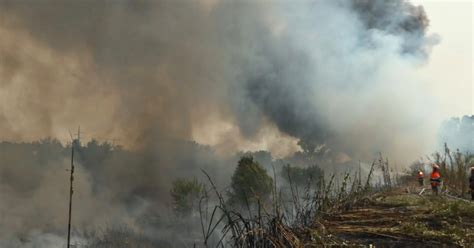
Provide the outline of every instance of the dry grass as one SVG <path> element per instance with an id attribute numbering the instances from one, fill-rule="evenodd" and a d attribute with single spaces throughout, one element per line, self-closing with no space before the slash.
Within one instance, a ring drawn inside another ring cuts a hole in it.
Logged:
<path id="1" fill-rule="evenodd" d="M 434 162 L 440 166 L 441 176 L 442 174 L 444 192 L 461 197 L 465 197 L 469 190 L 468 183 L 469 171 L 470 167 L 474 166 L 474 154 L 468 154 L 470 153 L 462 154 L 459 150 L 451 151 L 449 147 L 445 143 L 444 153 L 437 152 L 433 154 L 429 160 Z"/>
<path id="2" fill-rule="evenodd" d="M 274 184 L 271 205 L 258 201 L 252 212 L 248 207 L 248 213 L 244 214 L 227 205 L 226 201 L 206 172 L 203 172 L 208 178 L 212 188 L 220 203 L 209 212 L 202 210 L 207 208 L 201 207 L 201 220 L 205 246 L 212 247 L 302 247 L 307 244 L 322 245 L 331 243 L 340 245 L 340 241 L 324 234 L 324 227 L 318 222 L 326 216 L 350 209 L 364 201 L 374 190 L 370 183 L 375 167 L 375 160 L 364 183 L 356 173 L 352 178 L 348 172 L 342 176 L 343 180 L 340 185 L 336 185 L 335 180 L 336 175 L 332 175 L 328 180 L 320 178 L 318 185 L 307 184 L 303 192 L 299 192 L 298 188 L 291 184 L 290 177 L 291 199 L 289 206 L 282 199 L 281 194 Z M 214 233 L 219 231 L 221 237 L 217 243 L 211 243 L 210 238 Z M 203 216 L 211 216 L 206 218 Z"/>

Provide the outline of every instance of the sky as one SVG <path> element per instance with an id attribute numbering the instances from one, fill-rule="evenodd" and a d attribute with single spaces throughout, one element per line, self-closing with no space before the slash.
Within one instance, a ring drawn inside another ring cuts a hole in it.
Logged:
<path id="1" fill-rule="evenodd" d="M 473 48 L 474 35 L 473 30 L 474 25 L 473 23 L 474 1 L 470 0 L 459 1 L 453 0 L 413 0 L 412 2 L 416 4 L 423 5 L 430 20 L 430 25 L 429 32 L 438 34 L 440 37 L 440 43 L 434 47 L 428 63 L 420 68 L 420 72 L 425 80 L 427 90 L 432 92 L 433 96 L 438 98 L 440 106 L 437 106 L 441 114 L 445 119 L 454 116 L 470 115 L 474 114 L 474 88 L 473 78 L 474 66 L 473 59 L 474 55 Z"/>

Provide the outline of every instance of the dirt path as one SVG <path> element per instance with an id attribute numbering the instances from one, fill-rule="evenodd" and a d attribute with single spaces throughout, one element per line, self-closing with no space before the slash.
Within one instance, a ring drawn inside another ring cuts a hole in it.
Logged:
<path id="1" fill-rule="evenodd" d="M 445 216 L 438 216 L 432 206 L 436 206 L 437 199 L 432 201 L 413 195 L 405 194 L 398 192 L 391 192 L 397 197 L 389 196 L 385 196 L 369 202 L 358 208 L 325 218 L 322 224 L 326 227 L 327 232 L 351 246 L 358 247 L 368 247 L 372 245 L 376 247 L 474 247 L 474 243 L 469 238 L 469 233 L 474 233 L 473 225 L 474 219 L 461 213 L 459 219 L 451 218 L 449 213 Z M 451 203 L 447 203 L 448 210 Z"/>

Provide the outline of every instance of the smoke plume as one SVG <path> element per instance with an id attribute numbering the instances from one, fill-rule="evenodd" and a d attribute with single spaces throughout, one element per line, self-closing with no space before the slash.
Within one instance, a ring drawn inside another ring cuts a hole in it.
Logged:
<path id="1" fill-rule="evenodd" d="M 310 149 L 316 144 L 328 144 L 338 147 L 348 135 L 358 133 L 369 146 L 365 152 L 390 143 L 392 138 L 378 130 L 364 131 L 378 126 L 393 130 L 412 128 L 412 111 L 406 111 L 406 107 L 424 110 L 419 100 L 407 106 L 407 97 L 424 98 L 423 92 L 418 92 L 412 73 L 416 64 L 426 60 L 434 40 L 426 35 L 428 20 L 422 7 L 416 7 L 404 1 L 291 1 L 206 1 L 202 2 L 148 1 L 66 1 L 43 0 L 32 2 L 2 1 L 1 91 L 4 106 L 1 112 L 2 138 L 10 140 L 29 140 L 49 136 L 64 138 L 69 128 L 79 123 L 91 132 L 91 137 L 118 138 L 128 147 L 147 148 L 161 138 L 193 139 L 193 130 L 206 123 L 209 116 L 239 128 L 236 134 L 252 140 L 266 126 L 276 126 L 278 131 L 295 138 Z M 354 153 L 351 143 L 343 152 Z M 406 89 L 408 96 L 400 96 L 400 89 Z M 367 140 L 381 139 L 375 146 Z M 212 129 L 199 128 L 211 133 Z M 417 127 L 425 124 L 416 121 Z"/>
<path id="2" fill-rule="evenodd" d="M 403 163 L 429 150 L 433 144 L 436 115 L 427 111 L 433 100 L 417 83 L 416 69 L 425 63 L 438 38 L 428 34 L 428 18 L 423 8 L 403 0 L 271 1 L 267 0 L 243 1 L 209 0 L 202 1 L 146 0 L 130 1 L 60 0 L 16 1 L 2 0 L 0 7 L 0 140 L 26 142 L 46 137 L 55 137 L 63 141 L 69 138 L 68 130 L 80 124 L 87 137 L 108 140 L 116 139 L 134 154 L 130 160 L 116 157 L 94 168 L 84 163 L 83 192 L 89 192 L 84 201 L 91 201 L 90 206 L 105 209 L 94 202 L 111 201 L 110 206 L 132 201 L 134 196 L 148 200 L 165 201 L 170 181 L 173 177 L 199 174 L 199 168 L 220 168 L 226 171 L 233 170 L 230 155 L 240 150 L 269 150 L 281 158 L 299 150 L 311 153 L 323 147 L 332 154 L 349 159 L 369 160 L 379 151 Z M 13 159 L 10 166 L 1 161 L 0 173 L 18 178 L 28 175 L 33 180 L 0 181 L 0 191 L 10 198 L 0 203 L 2 212 L 12 216 L 33 216 L 34 211 L 27 200 L 36 202 L 55 201 L 48 194 L 55 174 L 42 170 L 16 166 Z M 33 225 L 15 221 L 1 223 L 23 223 L 8 229 L 17 232 L 46 228 L 37 223 L 48 222 L 54 230 L 64 219 L 53 222 L 29 218 Z M 102 216 L 128 216 L 128 207 L 119 207 Z M 67 167 L 63 158 L 43 168 L 57 170 Z M 45 203 L 32 207 L 52 214 L 57 212 Z M 14 205 L 21 205 L 26 209 L 17 213 L 10 212 Z M 96 211 L 89 208 L 80 219 L 92 219 L 86 214 Z M 34 192 L 34 198 L 23 197 L 22 192 Z M 103 192 L 96 192 L 97 184 L 107 189 Z M 36 218 L 54 218 L 46 213 Z M 212 148 L 198 145 L 192 141 L 208 145 Z M 62 192 L 52 196 L 64 196 Z"/>

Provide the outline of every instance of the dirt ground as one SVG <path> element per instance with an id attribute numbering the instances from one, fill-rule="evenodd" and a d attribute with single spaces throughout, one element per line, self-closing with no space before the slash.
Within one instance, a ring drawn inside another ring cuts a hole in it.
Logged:
<path id="1" fill-rule="evenodd" d="M 341 246 L 352 247 L 474 247 L 474 203 L 450 198 L 443 196 L 432 196 L 430 191 L 420 196 L 416 194 L 420 190 L 415 188 L 410 190 L 401 188 L 390 192 L 374 196 L 363 204 L 351 210 L 328 216 L 321 222 L 327 236 L 339 241 L 335 244 L 327 246 L 339 247 Z"/>

